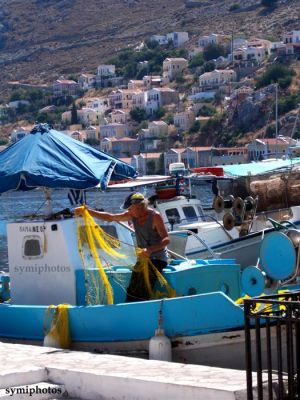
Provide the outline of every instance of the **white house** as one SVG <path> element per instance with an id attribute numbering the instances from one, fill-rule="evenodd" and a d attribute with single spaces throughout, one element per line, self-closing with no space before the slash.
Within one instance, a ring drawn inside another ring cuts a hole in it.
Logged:
<path id="1" fill-rule="evenodd" d="M 208 89 L 218 88 L 220 86 L 228 84 L 230 82 L 236 81 L 237 77 L 236 73 L 234 70 L 230 69 L 225 69 L 227 70 L 216 70 L 209 72 L 207 72 L 199 76 L 199 87 L 204 91 Z"/>
<path id="2" fill-rule="evenodd" d="M 181 46 L 189 40 L 189 36 L 187 32 L 170 32 L 172 33 L 167 33 L 166 38 L 167 36 L 167 42 L 172 41 L 175 47 L 179 47 Z"/>
<path id="3" fill-rule="evenodd" d="M 168 79 L 171 81 L 173 80 L 179 75 L 186 69 L 188 65 L 188 61 L 184 58 L 177 57 L 179 58 L 166 58 L 163 62 L 163 77 Z"/>
<path id="4" fill-rule="evenodd" d="M 166 35 L 153 35 L 150 37 L 150 41 L 156 42 L 160 45 L 164 45 L 168 44 L 168 40 Z"/>
<path id="5" fill-rule="evenodd" d="M 139 143 L 137 139 L 126 137 L 118 138 L 112 137 L 110 138 L 105 138 L 101 140 L 100 147 L 101 150 L 110 154 L 116 157 L 130 157 L 134 154 L 138 153 L 139 151 Z"/>
<path id="6" fill-rule="evenodd" d="M 76 96 L 78 91 L 79 85 L 78 83 L 73 80 L 69 80 L 65 79 L 62 77 L 54 82 L 53 85 L 53 95 L 54 97 L 67 96 Z"/>
<path id="7" fill-rule="evenodd" d="M 150 38 L 151 41 L 154 41 L 161 45 L 165 45 L 172 41 L 175 47 L 179 47 L 189 40 L 189 36 L 187 32 L 170 32 L 172 33 L 168 33 L 165 35 L 152 35 Z"/>
<path id="8" fill-rule="evenodd" d="M 111 121 L 111 123 L 116 124 L 114 123 L 121 124 L 126 124 L 129 119 L 129 114 L 127 111 L 119 109 L 115 109 L 117 110 L 113 110 L 110 115 Z"/>
<path id="9" fill-rule="evenodd" d="M 179 132 L 188 131 L 191 127 L 193 124 L 195 120 L 195 115 L 193 111 L 192 110 L 188 110 L 186 111 L 174 113 L 174 126 L 176 127 L 176 131 Z"/>
<path id="10" fill-rule="evenodd" d="M 99 65 L 97 68 L 97 76 L 100 77 L 110 77 L 115 76 L 115 65 L 108 65 L 102 64 L 104 65 Z"/>
<path id="11" fill-rule="evenodd" d="M 255 139 L 246 146 L 248 151 L 248 156 L 249 160 L 257 160 L 266 159 L 270 157 L 272 158 L 275 156 L 281 157 L 289 154 L 289 147 L 296 144 L 297 141 L 288 137 L 280 136 L 280 135 L 276 138 Z"/>
<path id="12" fill-rule="evenodd" d="M 83 109 L 77 110 L 77 113 L 78 123 L 84 125 L 88 126 L 92 124 L 97 124 L 98 122 L 98 114 L 95 110 L 85 107 L 81 108 Z M 63 123 L 71 123 L 72 116 L 72 112 L 70 110 L 63 113 L 61 118 Z"/>
<path id="13" fill-rule="evenodd" d="M 288 32 L 283 35 L 283 42 L 287 44 L 288 43 L 300 43 L 300 30 L 295 30 Z"/>
<path id="14" fill-rule="evenodd" d="M 109 99 L 105 97 L 100 97 L 102 98 L 90 98 L 86 99 L 86 107 L 95 110 L 98 114 L 99 115 L 103 115 L 109 108 Z"/>
<path id="15" fill-rule="evenodd" d="M 128 128 L 126 124 L 114 123 L 109 123 L 111 124 L 101 125 L 100 128 L 100 138 L 101 140 L 107 137 L 110 138 L 115 137 L 120 138 L 126 136 L 128 136 Z"/>
<path id="16" fill-rule="evenodd" d="M 133 155 L 131 162 L 131 165 L 138 171 L 139 175 L 152 175 L 156 173 L 160 166 L 160 161 L 161 153 L 142 153 L 138 155 Z"/>
<path id="17" fill-rule="evenodd" d="M 162 144 L 163 140 L 167 140 L 168 134 L 168 125 L 163 121 L 153 121 L 148 123 L 148 129 L 142 129 L 139 131 L 139 135 L 140 147 L 141 151 L 157 151 Z"/>
<path id="18" fill-rule="evenodd" d="M 152 115 L 159 107 L 171 104 L 177 104 L 179 100 L 179 97 L 178 92 L 173 89 L 165 87 L 161 88 L 154 88 L 146 92 L 146 99 L 145 108 L 146 112 L 148 115 Z"/>
<path id="19" fill-rule="evenodd" d="M 98 128 L 94 126 L 90 126 L 86 128 L 86 138 L 89 139 L 94 140 L 98 140 L 99 138 L 99 128 L 97 129 Z"/>
<path id="20" fill-rule="evenodd" d="M 93 74 L 81 74 L 78 79 L 78 83 L 80 87 L 84 90 L 86 90 L 90 89 L 94 87 L 96 81 L 95 79 L 95 75 Z"/>
<path id="21" fill-rule="evenodd" d="M 208 35 L 206 35 L 199 37 L 198 42 L 198 47 L 206 47 L 211 44 L 219 44 L 220 41 L 222 36 L 218 34 L 212 33 Z"/>

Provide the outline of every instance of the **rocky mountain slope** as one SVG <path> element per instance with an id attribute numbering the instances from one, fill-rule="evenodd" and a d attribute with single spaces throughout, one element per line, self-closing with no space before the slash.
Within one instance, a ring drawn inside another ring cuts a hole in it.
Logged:
<path id="1" fill-rule="evenodd" d="M 150 0 L 64 0 L 0 0 L 0 65 L 1 69 L 0 88 L 4 87 L 8 81 L 50 82 L 59 75 L 95 71 L 96 67 L 124 47 L 136 45 L 153 34 L 181 30 L 188 31 L 193 40 L 201 34 L 212 32 L 248 36 L 253 35 L 278 40 L 282 32 L 292 29 L 300 29 L 300 0 L 278 0 L 276 9 L 267 10 L 261 6 L 261 0 Z M 229 11 L 234 4 L 239 4 L 235 11 Z"/>

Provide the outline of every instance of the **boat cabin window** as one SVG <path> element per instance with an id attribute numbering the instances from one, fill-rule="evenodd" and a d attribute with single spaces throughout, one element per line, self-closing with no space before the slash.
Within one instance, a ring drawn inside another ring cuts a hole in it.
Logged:
<path id="1" fill-rule="evenodd" d="M 184 206 L 183 209 L 184 214 L 187 220 L 197 220 L 197 215 L 195 210 L 194 207 L 190 206 Z"/>
<path id="2" fill-rule="evenodd" d="M 113 225 L 101 225 L 101 229 L 102 228 L 104 232 L 113 237 L 117 239 L 118 239 L 118 236 L 116 227 Z"/>
<path id="3" fill-rule="evenodd" d="M 199 206 L 197 206 L 197 208 L 198 212 L 201 217 L 204 217 L 203 209 Z"/>
<path id="4" fill-rule="evenodd" d="M 28 259 L 42 258 L 44 254 L 43 253 L 43 249 L 41 237 L 34 235 L 30 236 L 25 236 L 23 239 L 23 243 L 22 248 L 23 258 Z"/>
<path id="5" fill-rule="evenodd" d="M 181 219 L 178 211 L 177 208 L 170 208 L 172 209 L 168 209 L 165 211 L 169 223 L 172 224 L 177 224 L 181 222 Z"/>

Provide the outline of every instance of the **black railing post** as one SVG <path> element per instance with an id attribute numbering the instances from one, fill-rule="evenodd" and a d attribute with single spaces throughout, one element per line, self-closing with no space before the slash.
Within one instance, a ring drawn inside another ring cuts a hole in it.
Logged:
<path id="1" fill-rule="evenodd" d="M 251 331 L 250 316 L 251 302 L 248 300 L 244 300 L 244 308 L 245 330 L 245 357 L 246 369 L 247 391 L 247 400 L 253 400 L 252 376 L 252 370 L 251 337 Z"/>

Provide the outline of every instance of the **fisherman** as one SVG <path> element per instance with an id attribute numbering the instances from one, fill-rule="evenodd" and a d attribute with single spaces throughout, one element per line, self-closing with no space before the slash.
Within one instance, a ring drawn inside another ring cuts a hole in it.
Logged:
<path id="1" fill-rule="evenodd" d="M 138 262 L 133 269 L 130 282 L 127 291 L 127 302 L 149 300 L 152 295 L 147 288 L 144 276 L 144 271 L 140 269 L 141 264 L 139 260 L 145 258 L 149 259 L 148 266 L 149 282 L 151 293 L 156 282 L 157 277 L 155 273 L 154 266 L 160 273 L 167 265 L 167 249 L 166 247 L 169 243 L 169 238 L 161 216 L 158 212 L 148 207 L 148 201 L 141 193 L 133 192 L 125 200 L 123 206 L 125 212 L 116 214 L 88 209 L 91 216 L 105 221 L 127 221 L 132 223 L 135 231 L 137 246 L 140 248 L 138 256 Z M 78 215 L 82 213 L 82 208 L 77 208 L 74 212 Z"/>

